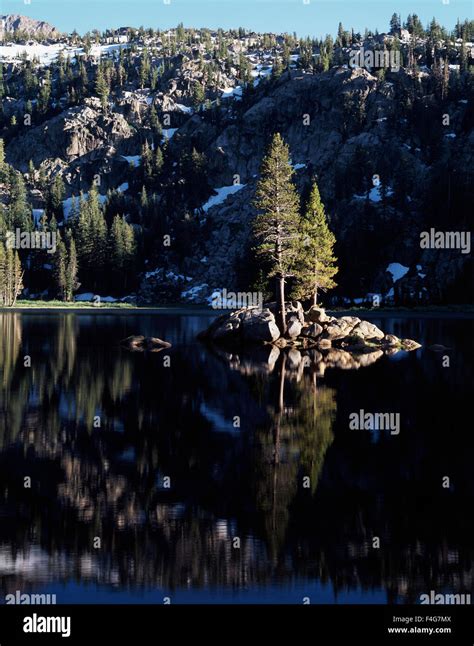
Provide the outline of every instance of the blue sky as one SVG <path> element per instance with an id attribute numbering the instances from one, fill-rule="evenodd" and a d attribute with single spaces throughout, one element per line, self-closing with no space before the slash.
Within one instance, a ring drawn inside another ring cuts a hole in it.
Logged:
<path id="1" fill-rule="evenodd" d="M 392 12 L 398 12 L 404 20 L 408 13 L 417 13 L 425 25 L 433 16 L 449 29 L 453 28 L 458 17 L 462 19 L 473 17 L 473 0 L 451 0 L 445 5 L 446 0 L 310 0 L 307 5 L 304 0 L 169 0 L 170 4 L 165 4 L 165 0 L 28 0 L 1 0 L 1 13 L 17 13 L 47 21 L 63 31 L 71 31 L 75 28 L 81 33 L 96 28 L 100 30 L 124 26 L 164 28 L 174 27 L 180 22 L 190 27 L 230 28 L 242 26 L 256 31 L 295 32 L 300 36 L 323 36 L 327 33 L 335 34 L 340 20 L 346 28 L 354 27 L 357 32 L 367 27 L 373 30 L 386 31 Z"/>

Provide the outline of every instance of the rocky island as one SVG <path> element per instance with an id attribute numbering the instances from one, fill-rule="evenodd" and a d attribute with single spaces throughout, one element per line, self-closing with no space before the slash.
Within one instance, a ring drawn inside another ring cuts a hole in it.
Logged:
<path id="1" fill-rule="evenodd" d="M 394 335 L 385 333 L 372 323 L 355 316 L 345 316 L 337 317 L 328 315 L 324 308 L 313 305 L 305 312 L 301 301 L 286 302 L 286 332 L 282 334 L 277 323 L 276 310 L 276 303 L 269 303 L 261 307 L 248 307 L 224 314 L 215 319 L 209 327 L 198 335 L 199 339 L 213 346 L 218 350 L 250 351 L 262 346 L 271 345 L 276 352 L 270 355 L 269 362 L 278 356 L 283 349 L 287 350 L 290 361 L 297 368 L 301 364 L 309 364 L 303 360 L 304 356 L 320 368 L 319 372 L 324 372 L 324 368 L 329 366 L 347 369 L 365 366 L 379 359 L 384 354 L 392 355 L 401 350 L 412 351 L 422 347 L 419 343 L 411 339 L 401 339 Z"/>

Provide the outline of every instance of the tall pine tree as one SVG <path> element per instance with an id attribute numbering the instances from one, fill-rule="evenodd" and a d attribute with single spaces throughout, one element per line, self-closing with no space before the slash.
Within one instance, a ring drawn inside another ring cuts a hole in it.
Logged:
<path id="1" fill-rule="evenodd" d="M 290 161 L 288 146 L 284 142 L 281 136 L 278 132 L 273 139 L 267 154 L 263 160 L 254 203 L 259 212 L 254 223 L 254 234 L 258 242 L 257 254 L 269 268 L 268 277 L 276 278 L 276 294 L 278 314 L 278 323 L 282 334 L 286 333 L 285 280 L 292 275 L 293 264 L 297 255 L 299 210 L 299 197 L 292 181 L 293 171 Z"/>
<path id="2" fill-rule="evenodd" d="M 319 290 L 325 291 L 335 286 L 333 279 L 338 270 L 335 264 L 336 260 L 333 253 L 333 249 L 335 242 L 335 237 L 329 228 L 324 207 L 320 195 L 318 185 L 314 182 L 304 214 L 301 219 L 299 252 L 296 267 L 296 282 L 293 294 L 295 298 L 312 298 L 316 306 Z"/>

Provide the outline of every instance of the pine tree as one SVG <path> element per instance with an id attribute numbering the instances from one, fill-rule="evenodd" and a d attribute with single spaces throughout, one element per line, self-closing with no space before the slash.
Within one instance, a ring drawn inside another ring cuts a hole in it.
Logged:
<path id="1" fill-rule="evenodd" d="M 449 87 L 449 61 L 447 55 L 444 61 L 443 71 L 442 88 L 441 97 L 442 95 L 442 100 L 445 100 L 447 96 Z"/>
<path id="2" fill-rule="evenodd" d="M 140 68 L 139 72 L 140 86 L 142 89 L 145 87 L 150 75 L 150 66 L 148 54 L 146 47 L 142 53 L 140 61 Z"/>
<path id="3" fill-rule="evenodd" d="M 86 67 L 83 60 L 81 58 L 79 62 L 78 85 L 78 93 L 80 97 L 84 97 L 87 92 L 89 81 L 87 72 Z"/>
<path id="4" fill-rule="evenodd" d="M 43 79 L 42 80 L 41 85 L 38 96 L 38 108 L 39 112 L 43 114 L 46 113 L 49 107 L 49 103 L 51 98 L 51 79 L 50 72 L 51 71 L 47 70 Z"/>
<path id="5" fill-rule="evenodd" d="M 79 214 L 77 226 L 77 236 L 79 260 L 81 266 L 84 270 L 88 270 L 90 267 L 93 249 L 93 235 L 90 214 L 88 206 L 88 203 L 81 193 L 79 204 Z"/>
<path id="6" fill-rule="evenodd" d="M 3 77 L 3 65 L 4 64 L 0 63 L 0 100 L 2 100 L 5 94 L 5 89 Z"/>
<path id="7" fill-rule="evenodd" d="M 126 218 L 115 215 L 110 231 L 110 241 L 109 245 L 110 251 L 110 260 L 112 273 L 117 275 L 121 283 L 121 287 L 127 289 L 128 277 L 133 272 L 135 260 L 136 248 L 135 236 L 133 227 L 127 223 Z"/>
<path id="8" fill-rule="evenodd" d="M 5 277 L 6 269 L 6 251 L 2 241 L 0 243 L 0 305 L 6 306 L 6 275 Z"/>
<path id="9" fill-rule="evenodd" d="M 13 307 L 16 303 L 17 298 L 23 288 L 23 272 L 19 256 L 17 251 L 12 249 L 5 249 L 3 243 L 0 243 L 0 301 L 3 306 L 8 307 Z"/>
<path id="10" fill-rule="evenodd" d="M 7 177 L 7 170 L 5 161 L 5 157 L 4 142 L 2 138 L 0 138 L 0 182 L 5 182 Z"/>
<path id="11" fill-rule="evenodd" d="M 78 289 L 80 285 L 77 278 L 78 276 L 78 265 L 75 241 L 70 231 L 67 231 L 67 242 L 68 250 L 65 281 L 66 289 L 66 299 L 69 303 L 74 301 L 74 292 Z"/>
<path id="12" fill-rule="evenodd" d="M 107 260 L 107 226 L 99 199 L 99 194 L 96 186 L 92 186 L 86 201 L 81 195 L 79 210 L 79 216 L 77 226 L 77 246 L 78 260 L 81 271 L 81 280 L 95 289 L 103 278 L 103 273 Z"/>
<path id="13" fill-rule="evenodd" d="M 461 46 L 460 57 L 460 72 L 466 72 L 468 68 L 468 57 L 466 39 L 464 35 L 463 37 Z"/>
<path id="14" fill-rule="evenodd" d="M 30 158 L 28 166 L 28 177 L 31 182 L 34 182 L 35 176 L 35 167 L 33 162 Z"/>
<path id="15" fill-rule="evenodd" d="M 146 212 L 148 208 L 148 198 L 146 189 L 144 185 L 143 184 L 140 199 L 140 206 L 142 210 L 142 212 Z"/>
<path id="16" fill-rule="evenodd" d="M 263 160 L 254 203 L 259 212 L 254 223 L 254 234 L 258 242 L 257 254 L 269 267 L 268 276 L 276 279 L 277 286 L 276 293 L 280 331 L 283 335 L 286 331 L 285 282 L 286 278 L 292 275 L 293 264 L 297 254 L 299 207 L 299 198 L 295 187 L 292 181 L 293 169 L 290 163 L 289 149 L 278 132 L 273 139 L 267 154 Z"/>
<path id="17" fill-rule="evenodd" d="M 338 29 L 338 33 L 336 43 L 338 47 L 342 47 L 344 44 L 344 37 L 345 33 L 344 28 L 341 22 L 339 22 Z"/>
<path id="18" fill-rule="evenodd" d="M 147 140 L 145 142 L 142 146 L 141 155 L 141 165 L 143 170 L 143 174 L 145 182 L 149 182 L 151 180 L 153 173 L 153 154 L 151 149 Z"/>
<path id="19" fill-rule="evenodd" d="M 391 18 L 390 23 L 390 34 L 395 35 L 400 35 L 401 27 L 401 21 L 399 16 L 395 13 L 394 13 Z"/>
<path id="20" fill-rule="evenodd" d="M 193 104 L 196 110 L 201 106 L 205 99 L 205 89 L 201 83 L 196 81 L 193 87 Z"/>
<path id="21" fill-rule="evenodd" d="M 48 211 L 55 215 L 59 220 L 63 220 L 63 202 L 65 194 L 65 189 L 64 182 L 61 176 L 58 173 L 55 177 L 49 191 L 48 200 Z"/>
<path id="22" fill-rule="evenodd" d="M 9 223 L 12 228 L 18 228 L 24 231 L 31 231 L 33 224 L 31 208 L 27 200 L 27 196 L 24 179 L 20 173 L 15 172 L 12 174 L 11 199 L 8 211 L 9 213 Z"/>
<path id="23" fill-rule="evenodd" d="M 102 64 L 99 64 L 97 71 L 95 86 L 95 90 L 97 94 L 100 99 L 101 105 L 104 110 L 108 107 L 109 91 L 109 85 L 105 77 L 105 76 Z"/>
<path id="24" fill-rule="evenodd" d="M 280 77 L 283 72 L 283 68 L 280 57 L 276 56 L 274 64 L 272 70 L 272 78 L 277 79 Z"/>
<path id="25" fill-rule="evenodd" d="M 335 236 L 329 229 L 323 203 L 322 203 L 317 183 L 314 182 L 304 214 L 301 220 L 300 235 L 300 244 L 298 258 L 296 265 L 296 284 L 293 296 L 297 298 L 307 298 L 312 297 L 314 305 L 317 305 L 318 290 L 326 291 L 336 285 L 332 279 L 338 270 L 335 264 L 336 260 L 333 253 L 333 249 L 335 242 Z"/>
<path id="26" fill-rule="evenodd" d="M 99 194 L 97 189 L 94 185 L 90 191 L 88 198 L 88 208 L 91 226 L 92 242 L 92 256 L 90 259 L 90 265 L 91 269 L 101 271 L 104 267 L 106 263 L 107 247 L 107 226 L 99 200 Z M 97 275 L 94 273 L 95 284 L 97 284 Z"/>
<path id="27" fill-rule="evenodd" d="M 157 149 L 158 145 L 161 140 L 162 136 L 162 127 L 155 108 L 152 104 L 150 111 L 150 126 L 152 133 L 153 137 L 153 141 Z"/>
<path id="28" fill-rule="evenodd" d="M 66 246 L 59 233 L 58 232 L 56 247 L 56 251 L 54 257 L 53 273 L 59 297 L 63 301 L 67 301 L 67 281 L 66 277 L 67 265 L 67 253 Z"/>
<path id="29" fill-rule="evenodd" d="M 163 156 L 163 154 L 161 149 L 158 145 L 156 148 L 154 157 L 153 162 L 153 173 L 155 177 L 159 176 L 162 170 L 164 161 Z"/>

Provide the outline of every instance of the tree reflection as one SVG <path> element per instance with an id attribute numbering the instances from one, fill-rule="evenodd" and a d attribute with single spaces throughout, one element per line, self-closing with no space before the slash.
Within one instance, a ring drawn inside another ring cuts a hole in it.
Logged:
<path id="1" fill-rule="evenodd" d="M 330 581 L 336 590 L 383 586 L 392 599 L 414 597 L 415 593 L 462 580 L 466 591 L 473 583 L 466 564 L 472 563 L 472 521 L 461 513 L 465 500 L 460 493 L 448 499 L 443 491 L 428 491 L 432 506 L 418 504 L 412 488 L 433 479 L 428 466 L 449 455 L 458 482 L 470 483 L 469 451 L 455 452 L 433 433 L 419 450 L 408 437 L 405 444 L 368 444 L 335 428 L 341 404 L 352 407 L 375 381 L 372 375 L 335 386 L 320 367 L 321 359 L 270 348 L 249 355 L 223 354 L 184 344 L 172 347 L 170 368 L 166 368 L 160 355 L 128 354 L 118 344 L 138 321 L 122 318 L 101 320 L 67 314 L 50 317 L 1 313 L 0 454 L 0 580 L 4 589 L 26 589 L 35 583 L 75 579 L 132 588 L 222 585 L 230 589 L 296 579 Z M 399 373 L 391 377 L 387 369 L 382 378 L 401 400 L 405 385 Z M 385 549 L 375 554 L 368 547 L 373 535 L 383 534 Z M 226 419 L 241 414 L 242 427 L 230 433 Z M 93 538 L 101 536 L 102 549 L 94 550 Z M 241 537 L 241 550 L 233 548 L 232 537 Z M 32 477 L 32 488 L 24 488 L 23 477 Z M 394 472 L 394 465 L 404 469 L 403 477 Z M 31 356 L 31 367 L 25 367 L 24 356 Z M 170 477 L 171 488 L 164 487 L 164 477 Z M 426 445 L 435 453 L 426 459 Z M 427 380 L 421 366 L 419 380 Z"/>

